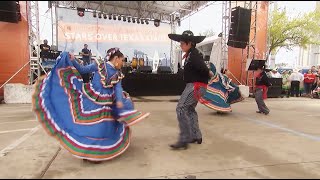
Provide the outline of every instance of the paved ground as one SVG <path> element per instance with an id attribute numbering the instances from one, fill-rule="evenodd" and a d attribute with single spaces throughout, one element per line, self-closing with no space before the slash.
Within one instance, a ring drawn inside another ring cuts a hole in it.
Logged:
<path id="1" fill-rule="evenodd" d="M 137 98 L 136 105 L 138 109 L 153 113 L 149 118 L 133 127 L 133 137 L 131 146 L 124 154 L 117 158 L 97 165 L 85 163 L 75 158 L 59 146 L 55 140 L 47 135 L 35 119 L 31 111 L 31 105 L 0 105 L 0 178 L 156 178 L 185 178 L 186 176 L 200 178 L 320 178 L 320 101 L 301 98 L 268 99 L 267 104 L 271 110 L 271 114 L 267 116 L 254 113 L 257 109 L 253 98 L 234 105 L 232 113 L 225 115 L 217 115 L 212 111 L 201 105 L 198 106 L 199 119 L 204 141 L 201 145 L 193 144 L 188 150 L 180 151 L 173 151 L 168 148 L 168 144 L 175 142 L 178 132 L 175 110 L 177 97 Z"/>

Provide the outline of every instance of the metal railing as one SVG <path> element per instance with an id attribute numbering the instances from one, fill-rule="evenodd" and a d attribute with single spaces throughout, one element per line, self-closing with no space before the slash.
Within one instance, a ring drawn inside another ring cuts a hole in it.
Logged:
<path id="1" fill-rule="evenodd" d="M 4 87 L 9 81 L 10 83 L 10 79 L 11 81 L 17 74 L 23 70 L 23 68 L 25 68 L 30 62 L 29 60 L 26 64 L 25 63 L 23 67 L 22 67 L 14 74 L 3 84 L 0 86 L 0 89 Z"/>
<path id="2" fill-rule="evenodd" d="M 241 85 L 243 85 L 234 75 L 230 70 L 228 70 L 229 72 L 236 81 Z"/>

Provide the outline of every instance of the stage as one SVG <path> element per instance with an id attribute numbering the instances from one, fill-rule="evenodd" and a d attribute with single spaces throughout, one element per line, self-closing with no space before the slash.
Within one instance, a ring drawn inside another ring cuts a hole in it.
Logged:
<path id="1" fill-rule="evenodd" d="M 180 95 L 183 91 L 185 87 L 185 83 L 183 80 L 183 74 L 179 73 L 175 74 L 157 74 L 149 73 L 151 74 L 143 73 L 127 73 L 126 72 L 125 77 L 122 81 L 123 89 L 128 92 L 131 96 L 161 96 Z"/>

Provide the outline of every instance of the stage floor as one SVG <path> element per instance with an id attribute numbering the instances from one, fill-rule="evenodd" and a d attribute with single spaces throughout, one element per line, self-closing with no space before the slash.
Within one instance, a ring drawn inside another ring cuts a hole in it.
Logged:
<path id="1" fill-rule="evenodd" d="M 202 105 L 198 105 L 197 109 L 204 142 L 200 145 L 192 144 L 188 150 L 176 151 L 169 150 L 168 145 L 176 140 L 178 133 L 178 127 L 175 110 L 178 96 L 169 96 L 167 97 L 135 97 L 136 107 L 140 110 L 153 113 L 149 118 L 132 127 L 133 132 L 132 143 L 127 151 L 117 158 L 97 165 L 86 163 L 73 157 L 65 150 L 60 148 L 55 139 L 48 136 L 38 124 L 30 110 L 32 105 L 0 105 L 0 178 L 155 178 L 182 178 L 186 177 L 207 178 L 320 178 L 320 155 L 319 112 L 320 104 L 318 99 L 294 98 L 270 99 L 266 101 L 272 112 L 267 116 L 256 113 L 256 105 L 254 99 L 249 98 L 243 102 L 234 104 L 232 113 L 224 115 L 219 115 Z"/>

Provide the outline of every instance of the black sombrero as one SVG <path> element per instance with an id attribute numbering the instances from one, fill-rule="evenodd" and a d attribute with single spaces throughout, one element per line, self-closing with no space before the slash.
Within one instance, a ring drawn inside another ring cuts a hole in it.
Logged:
<path id="1" fill-rule="evenodd" d="M 203 41 L 206 37 L 207 36 L 194 36 L 193 32 L 189 30 L 187 30 L 183 32 L 182 35 L 176 34 L 168 34 L 168 36 L 171 40 L 179 42 L 182 41 L 190 41 L 195 43 L 199 43 Z"/>

